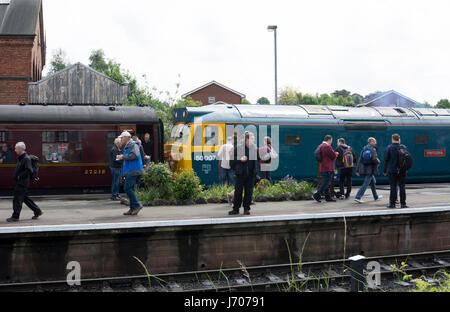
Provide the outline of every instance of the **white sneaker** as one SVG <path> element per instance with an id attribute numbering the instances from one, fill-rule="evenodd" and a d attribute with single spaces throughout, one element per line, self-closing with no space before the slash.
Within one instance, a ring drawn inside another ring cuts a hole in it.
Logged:
<path id="1" fill-rule="evenodd" d="M 355 198 L 354 200 L 359 203 L 364 203 L 364 201 L 360 199 Z"/>
<path id="2" fill-rule="evenodd" d="M 377 199 L 374 200 L 377 201 L 378 201 L 382 199 L 383 197 L 383 195 L 379 195 Z"/>

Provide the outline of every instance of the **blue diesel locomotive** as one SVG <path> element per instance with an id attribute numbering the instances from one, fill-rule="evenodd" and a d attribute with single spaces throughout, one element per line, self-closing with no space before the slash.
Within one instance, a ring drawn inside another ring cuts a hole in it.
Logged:
<path id="1" fill-rule="evenodd" d="M 378 152 L 382 167 L 385 148 L 391 143 L 391 134 L 396 133 L 400 134 L 402 142 L 409 148 L 415 164 L 408 174 L 407 183 L 436 182 L 450 182 L 450 162 L 446 152 L 450 142 L 450 109 L 383 107 L 355 107 L 304 105 L 246 105 L 219 104 L 200 107 L 179 108 L 174 111 L 174 123 L 170 137 L 165 146 L 165 158 L 173 169 L 193 168 L 206 186 L 218 182 L 219 170 L 217 152 L 228 136 L 232 136 L 236 131 L 239 135 L 246 131 L 254 132 L 258 147 L 262 145 L 264 136 L 272 136 L 272 145 L 278 151 L 279 157 L 272 165 L 272 179 L 277 180 L 289 175 L 299 180 L 317 180 L 317 166 L 313 153 L 317 145 L 321 143 L 326 134 L 330 134 L 334 137 L 333 145 L 334 149 L 338 138 L 343 137 L 358 155 L 371 136 L 377 139 Z M 378 183 L 388 183 L 387 177 L 379 176 Z M 354 182 L 359 185 L 363 180 L 355 176 Z"/>

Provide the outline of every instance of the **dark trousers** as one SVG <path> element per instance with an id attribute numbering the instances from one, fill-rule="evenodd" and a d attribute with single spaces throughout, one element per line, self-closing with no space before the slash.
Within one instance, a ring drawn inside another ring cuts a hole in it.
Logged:
<path id="1" fill-rule="evenodd" d="M 406 205 L 406 196 L 405 185 L 406 175 L 407 174 L 403 173 L 394 174 L 396 173 L 391 173 L 389 174 L 390 194 L 390 205 L 395 205 L 395 203 L 397 199 L 397 187 L 398 185 L 400 196 L 400 201 L 401 205 Z"/>
<path id="2" fill-rule="evenodd" d="M 260 175 L 261 179 L 267 179 L 271 184 L 272 182 L 271 175 L 271 171 L 260 171 Z"/>
<path id="3" fill-rule="evenodd" d="M 352 187 L 352 180 L 353 168 L 342 168 L 340 171 L 339 182 L 340 194 L 343 195 L 348 198 L 350 195 Z M 344 182 L 346 181 L 347 190 L 345 194 L 344 192 Z"/>
<path id="4" fill-rule="evenodd" d="M 332 181 L 334 173 L 332 172 L 321 172 L 322 180 L 322 182 L 319 188 L 315 194 L 314 194 L 316 198 L 322 194 L 323 191 L 326 200 L 330 200 L 331 198 L 330 189 L 330 185 Z"/>
<path id="5" fill-rule="evenodd" d="M 21 185 L 16 185 L 15 190 L 14 188 L 13 209 L 13 213 L 12 217 L 18 219 L 19 219 L 22 208 L 23 203 L 24 203 L 33 211 L 35 215 L 38 215 L 41 211 L 39 207 L 29 198 L 28 193 L 28 187 Z"/>
<path id="6" fill-rule="evenodd" d="M 254 179 L 255 179 L 254 175 L 240 175 L 235 177 L 235 182 L 234 203 L 233 210 L 238 211 L 243 203 L 244 210 L 250 210 L 250 205 L 252 201 L 252 197 L 254 185 Z M 244 199 L 242 200 L 243 195 L 242 194 L 244 190 Z"/>

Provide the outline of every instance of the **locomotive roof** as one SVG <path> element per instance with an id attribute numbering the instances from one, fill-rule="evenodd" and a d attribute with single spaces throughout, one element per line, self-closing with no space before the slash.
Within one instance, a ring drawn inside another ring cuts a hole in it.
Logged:
<path id="1" fill-rule="evenodd" d="M 107 124 L 111 123 L 124 124 L 131 123 L 142 124 L 155 123 L 159 121 L 158 117 L 154 109 L 148 106 L 139 107 L 137 106 L 80 106 L 58 105 L 50 105 L 46 106 L 40 105 L 0 105 L 0 123 L 72 123 L 87 124 L 91 123 L 102 124 Z"/>
<path id="2" fill-rule="evenodd" d="M 388 120 L 393 121 L 431 119 L 450 119 L 450 109 L 422 108 L 384 107 L 357 107 L 335 106 L 307 105 L 261 105 L 257 104 L 253 105 L 247 104 L 216 104 L 199 107 L 189 107 L 176 109 L 174 112 L 174 122 L 236 122 L 255 122 L 264 120 L 272 122 L 286 122 L 299 120 L 306 121 L 309 119 L 320 119 L 324 121 L 340 120 L 379 121 Z"/>

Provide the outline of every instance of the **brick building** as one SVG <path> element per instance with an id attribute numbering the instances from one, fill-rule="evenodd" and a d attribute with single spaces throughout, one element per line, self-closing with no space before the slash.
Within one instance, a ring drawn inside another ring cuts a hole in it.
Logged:
<path id="1" fill-rule="evenodd" d="M 217 103 L 219 102 L 233 104 L 240 104 L 245 95 L 234 90 L 219 83 L 215 81 L 212 81 L 204 85 L 182 95 L 182 98 L 190 97 L 194 100 L 199 101 L 206 105 Z"/>
<path id="2" fill-rule="evenodd" d="M 403 107 L 407 108 L 412 107 L 421 107 L 422 105 L 414 100 L 403 95 L 393 90 L 388 91 L 376 93 L 367 97 L 363 99 L 363 103 L 356 106 L 380 107 Z"/>
<path id="3" fill-rule="evenodd" d="M 43 22 L 42 0 L 0 0 L 0 104 L 16 104 L 22 102 L 27 103 L 28 93 L 28 83 L 42 79 L 42 70 L 45 64 L 45 49 L 46 51 Z"/>

